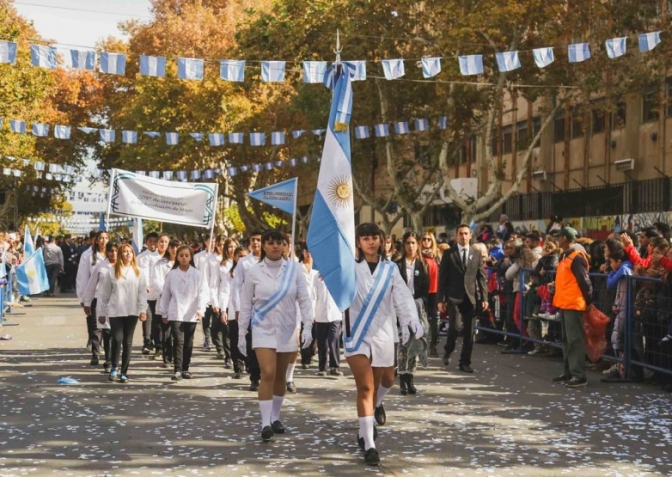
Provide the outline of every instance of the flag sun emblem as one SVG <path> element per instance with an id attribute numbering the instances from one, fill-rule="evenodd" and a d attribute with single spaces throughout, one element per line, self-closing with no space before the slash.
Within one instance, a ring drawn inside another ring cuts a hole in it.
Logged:
<path id="1" fill-rule="evenodd" d="M 337 176 L 330 181 L 328 190 L 331 203 L 338 207 L 344 207 L 351 204 L 352 196 L 352 189 L 349 177 L 345 176 Z"/>

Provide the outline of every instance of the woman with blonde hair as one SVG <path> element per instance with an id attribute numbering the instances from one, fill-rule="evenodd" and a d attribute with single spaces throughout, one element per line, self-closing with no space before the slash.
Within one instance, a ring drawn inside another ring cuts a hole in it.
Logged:
<path id="1" fill-rule="evenodd" d="M 438 343 L 439 331 L 439 319 L 437 307 L 437 296 L 439 281 L 439 267 L 442 253 L 439 248 L 436 238 L 432 232 L 427 231 L 422 234 L 420 245 L 421 255 L 427 266 L 428 277 L 429 281 L 429 289 L 426 306 L 429 326 L 429 346 L 428 355 L 431 357 L 438 357 L 438 352 L 436 348 Z"/>
<path id="2" fill-rule="evenodd" d="M 100 309 L 99 320 L 108 317 L 110 323 L 112 339 L 111 347 L 112 361 L 112 366 L 109 376 L 109 381 L 115 381 L 118 377 L 120 382 L 125 383 L 129 380 L 127 375 L 130 362 L 133 336 L 138 320 L 144 322 L 147 318 L 146 312 L 147 306 L 147 280 L 136 264 L 135 253 L 131 245 L 126 243 L 121 245 L 119 249 L 119 258 L 114 266 L 114 272 L 103 275 L 99 296 Z M 119 365 L 119 359 L 121 353 L 121 369 Z"/>

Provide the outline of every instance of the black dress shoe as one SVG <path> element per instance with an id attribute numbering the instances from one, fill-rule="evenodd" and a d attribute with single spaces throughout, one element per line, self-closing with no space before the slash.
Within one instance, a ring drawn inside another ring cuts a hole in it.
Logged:
<path id="1" fill-rule="evenodd" d="M 98 366 L 99 364 L 99 358 L 97 356 L 93 356 L 90 362 L 90 365 L 93 366 Z"/>
<path id="2" fill-rule="evenodd" d="M 271 426 L 266 426 L 261 430 L 261 435 L 262 441 L 266 442 L 270 441 L 274 434 L 274 432 Z"/>
<path id="3" fill-rule="evenodd" d="M 466 373 L 472 373 L 474 372 L 473 368 L 469 365 L 459 365 L 459 370 Z"/>
<path id="4" fill-rule="evenodd" d="M 250 387 L 249 390 L 252 391 L 258 391 L 259 389 L 259 381 L 251 381 Z"/>
<path id="5" fill-rule="evenodd" d="M 367 450 L 366 450 L 364 454 L 365 463 L 370 466 L 378 466 L 380 463 L 380 459 L 379 454 L 376 448 L 371 448 Z"/>
<path id="6" fill-rule="evenodd" d="M 569 375 L 563 374 L 558 376 L 557 376 L 552 379 L 553 382 L 566 382 L 571 380 L 573 376 Z"/>
<path id="7" fill-rule="evenodd" d="M 444 352 L 443 358 L 442 358 L 444 366 L 449 366 L 450 362 L 450 355 L 446 352 Z"/>
<path id="8" fill-rule="evenodd" d="M 364 438 L 359 436 L 359 434 L 357 435 L 358 447 L 359 445 L 361 451 L 364 452 L 365 450 L 365 443 Z M 374 425 L 374 442 L 377 440 L 378 434 L 377 428 Z"/>
<path id="9" fill-rule="evenodd" d="M 285 433 L 285 429 L 282 423 L 278 420 L 272 422 L 271 427 L 274 433 L 277 434 L 281 434 Z"/>
<path id="10" fill-rule="evenodd" d="M 382 426 L 385 425 L 386 421 L 386 415 L 385 410 L 383 406 L 383 404 L 379 405 L 381 406 L 376 407 L 374 413 L 375 419 L 378 424 Z"/>

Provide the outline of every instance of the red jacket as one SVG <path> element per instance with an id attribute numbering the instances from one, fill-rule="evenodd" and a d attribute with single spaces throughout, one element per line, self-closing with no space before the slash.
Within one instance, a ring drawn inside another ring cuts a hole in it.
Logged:
<path id="1" fill-rule="evenodd" d="M 643 260 L 633 245 L 628 245 L 624 250 L 627 257 L 630 262 L 635 266 L 640 265 L 645 268 L 649 268 L 652 261 L 652 257 L 650 256 Z M 672 271 L 672 259 L 670 259 L 663 257 L 660 263 L 667 271 Z"/>

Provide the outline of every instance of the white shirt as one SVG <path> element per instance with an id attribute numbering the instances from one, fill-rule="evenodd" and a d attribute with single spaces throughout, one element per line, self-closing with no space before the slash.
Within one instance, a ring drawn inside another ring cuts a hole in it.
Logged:
<path id="1" fill-rule="evenodd" d="M 83 303 L 83 294 L 89 280 L 92 270 L 95 265 L 93 262 L 93 250 L 91 247 L 81 254 L 76 279 L 76 293 L 80 303 Z M 105 254 L 97 253 L 96 263 L 105 259 Z"/>
<path id="2" fill-rule="evenodd" d="M 229 310 L 228 320 L 235 320 L 235 312 L 233 312 L 234 307 L 233 300 L 234 294 L 231 292 L 234 279 L 231 275 L 229 267 L 221 266 L 220 269 L 220 281 L 217 299 L 217 307 L 221 310 Z"/>
<path id="3" fill-rule="evenodd" d="M 132 267 L 128 266 L 122 268 L 122 272 L 121 277 L 117 279 L 114 273 L 106 274 L 102 276 L 102 280 L 99 291 L 99 307 L 98 316 L 103 316 L 111 318 L 117 317 L 136 316 L 146 312 L 147 306 L 147 283 L 145 277 L 141 272 L 137 276 Z"/>
<path id="4" fill-rule="evenodd" d="M 412 295 L 414 295 L 415 260 L 409 263 L 405 257 L 404 261 L 406 268 L 406 277 L 407 284 L 410 290 Z"/>
<path id="5" fill-rule="evenodd" d="M 167 317 L 169 321 L 190 322 L 197 322 L 196 313 L 204 314 L 207 306 L 208 296 L 208 291 L 203 273 L 194 267 L 190 267 L 187 271 L 183 271 L 178 267 L 170 271 L 166 277 L 158 308 L 158 313 L 163 317 Z"/>
<path id="6" fill-rule="evenodd" d="M 155 263 L 150 270 L 149 287 L 148 300 L 157 301 L 159 300 L 163 289 L 166 275 L 169 273 L 174 264 L 170 262 L 168 258 L 162 258 Z"/>
<path id="7" fill-rule="evenodd" d="M 101 273 L 106 273 L 114 267 L 109 263 L 108 258 L 97 263 L 93 269 L 86 287 L 82 295 L 82 303 L 89 308 L 94 298 L 98 298 L 99 283 L 101 282 Z"/>
<path id="8" fill-rule="evenodd" d="M 232 303 L 234 307 L 234 312 L 240 312 L 242 290 L 248 270 L 255 265 L 259 263 L 260 258 L 256 257 L 252 254 L 248 254 L 248 255 L 240 259 L 234 273 L 234 280 L 232 286 L 231 293 L 233 294 Z"/>
<path id="9" fill-rule="evenodd" d="M 468 262 L 470 253 L 470 246 L 463 246 L 458 244 L 457 246 L 458 246 L 459 259 L 461 263 L 465 264 Z M 466 252 L 466 258 L 465 260 L 465 255 L 462 255 Z"/>
<path id="10" fill-rule="evenodd" d="M 208 303 L 212 306 L 218 308 L 222 307 L 219 305 L 218 298 L 219 288 L 221 276 L 220 271 L 221 263 L 223 260 L 223 256 L 215 253 L 209 255 L 202 271 L 206 274 L 205 278 L 209 291 L 209 298 Z M 230 269 L 233 263 L 232 260 L 227 260 L 226 265 L 230 271 Z"/>
<path id="11" fill-rule="evenodd" d="M 147 280 L 149 283 L 149 276 L 151 271 L 151 267 L 161 258 L 158 251 L 150 252 L 148 248 L 146 250 L 137 255 L 136 262 L 141 271 L 144 273 Z"/>
<path id="12" fill-rule="evenodd" d="M 342 321 L 343 314 L 341 313 L 326 286 L 323 279 L 319 273 L 313 276 L 313 287 L 315 291 L 316 302 L 315 305 L 315 321 L 321 323 L 328 323 Z"/>

